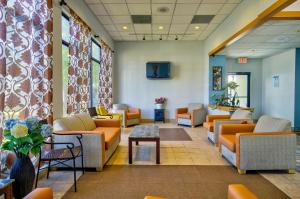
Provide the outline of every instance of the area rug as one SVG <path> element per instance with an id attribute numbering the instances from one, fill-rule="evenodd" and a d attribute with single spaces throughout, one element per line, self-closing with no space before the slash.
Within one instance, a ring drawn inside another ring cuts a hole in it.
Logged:
<path id="1" fill-rule="evenodd" d="M 191 137 L 189 136 L 183 128 L 160 128 L 160 140 L 163 141 L 192 141 Z"/>
<path id="2" fill-rule="evenodd" d="M 267 199 L 285 199 L 289 198 L 288 196 L 267 180 L 257 173 L 242 175 L 238 174 L 237 170 L 229 166 L 147 166 L 127 165 L 121 166 L 106 166 L 102 172 L 86 172 L 78 181 L 78 191 L 75 193 L 72 188 L 62 197 L 65 199 L 78 198 L 82 199 L 86 198 L 93 199 L 95 198 L 100 199 L 104 198 L 115 199 L 143 199 L 145 195 L 154 195 L 172 199 L 227 199 L 227 193 L 228 185 L 240 183 L 245 185 L 260 198 Z"/>

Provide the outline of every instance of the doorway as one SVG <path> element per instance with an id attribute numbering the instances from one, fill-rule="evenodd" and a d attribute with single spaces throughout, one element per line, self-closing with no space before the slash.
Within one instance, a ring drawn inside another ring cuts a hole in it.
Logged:
<path id="1" fill-rule="evenodd" d="M 235 82 L 240 86 L 236 89 L 238 96 L 238 98 L 240 102 L 239 106 L 242 107 L 250 107 L 250 79 L 251 73 L 249 72 L 231 72 L 227 74 L 227 82 L 231 82 L 231 81 Z M 231 95 L 232 95 L 230 91 L 228 91 L 228 96 L 231 97 Z"/>

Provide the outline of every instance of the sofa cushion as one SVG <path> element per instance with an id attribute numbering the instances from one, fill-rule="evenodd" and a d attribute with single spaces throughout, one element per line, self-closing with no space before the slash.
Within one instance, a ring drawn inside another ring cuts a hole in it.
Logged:
<path id="1" fill-rule="evenodd" d="M 98 107 L 97 113 L 100 115 L 108 115 L 109 113 L 105 107 L 106 106 L 100 105 Z"/>
<path id="2" fill-rule="evenodd" d="M 120 132 L 121 134 L 120 128 L 108 127 L 98 127 L 92 131 L 103 132 L 105 136 L 105 148 L 106 150 L 110 148 L 115 142 L 118 138 L 119 140 Z"/>
<path id="3" fill-rule="evenodd" d="M 199 103 L 189 103 L 188 106 L 188 112 L 192 113 L 193 111 L 194 110 L 203 108 L 203 104 Z"/>
<path id="4" fill-rule="evenodd" d="M 77 130 L 82 131 L 86 130 L 84 125 L 81 120 L 77 117 L 73 116 L 67 116 L 69 117 L 65 117 L 55 120 L 53 125 L 54 131 L 65 130 L 73 131 Z"/>
<path id="5" fill-rule="evenodd" d="M 267 116 L 262 116 L 258 121 L 253 132 L 282 132 L 291 131 L 291 123 L 289 120 Z"/>
<path id="6" fill-rule="evenodd" d="M 184 113 L 176 115 L 179 117 L 177 118 L 190 119 L 191 119 L 191 114 L 189 113 Z"/>
<path id="7" fill-rule="evenodd" d="M 235 135 L 221 135 L 219 138 L 219 142 L 225 146 L 230 150 L 233 152 L 237 151 L 236 150 L 235 137 Z"/>
<path id="8" fill-rule="evenodd" d="M 208 131 L 213 132 L 214 132 L 214 122 L 205 122 L 204 124 L 203 122 L 203 127 L 205 127 Z"/>
<path id="9" fill-rule="evenodd" d="M 81 113 L 79 114 L 73 115 L 78 118 L 82 121 L 82 122 L 85 128 L 85 130 L 90 131 L 95 129 L 96 127 L 95 123 L 91 117 L 91 116 L 85 113 Z"/>
<path id="10" fill-rule="evenodd" d="M 127 119 L 135 119 L 139 118 L 139 113 L 127 113 Z"/>
<path id="11" fill-rule="evenodd" d="M 252 113 L 250 111 L 246 110 L 238 110 L 240 109 L 236 110 L 231 116 L 231 119 L 250 119 L 252 115 Z"/>

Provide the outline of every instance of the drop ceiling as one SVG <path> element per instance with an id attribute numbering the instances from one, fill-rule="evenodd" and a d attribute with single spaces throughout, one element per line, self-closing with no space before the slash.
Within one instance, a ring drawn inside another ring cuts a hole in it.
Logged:
<path id="1" fill-rule="evenodd" d="M 114 40 L 122 41 L 135 40 L 176 40 L 204 40 L 212 33 L 241 2 L 243 0 L 84 0 Z M 147 24 L 134 24 L 132 21 L 132 15 L 150 15 L 152 23 Z M 162 8 L 169 10 L 166 12 L 158 12 Z M 203 21 L 200 23 L 195 23 L 195 22 Z"/>
<path id="2" fill-rule="evenodd" d="M 259 58 L 264 58 L 284 51 L 291 48 L 295 48 L 300 47 L 300 20 L 272 20 L 267 22 L 263 25 L 257 28 L 236 42 L 222 50 L 219 54 L 234 58 L 238 57 Z"/>

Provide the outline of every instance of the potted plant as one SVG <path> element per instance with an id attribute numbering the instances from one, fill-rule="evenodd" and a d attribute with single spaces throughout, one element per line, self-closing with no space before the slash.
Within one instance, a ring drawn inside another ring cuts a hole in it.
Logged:
<path id="1" fill-rule="evenodd" d="M 226 84 L 223 89 L 225 91 L 221 94 L 214 94 L 213 93 L 212 98 L 215 102 L 215 105 L 218 106 L 219 106 L 238 107 L 240 102 L 238 98 L 238 95 L 236 89 L 237 89 L 239 85 L 236 82 L 232 81 Z"/>
<path id="2" fill-rule="evenodd" d="M 45 124 L 40 124 L 38 118 L 34 117 L 28 117 L 26 120 L 9 119 L 4 122 L 4 128 L 3 133 L 4 139 L 2 140 L 1 149 L 15 152 L 16 156 L 16 160 L 15 160 L 10 173 L 10 178 L 15 180 L 13 187 L 13 194 L 16 199 L 20 199 L 26 196 L 32 190 L 33 184 L 35 177 L 35 169 L 29 156 L 29 154 L 36 155 L 40 152 L 40 148 L 43 144 L 45 138 L 50 136 L 53 130 L 51 125 Z"/>
<path id="3" fill-rule="evenodd" d="M 155 102 L 156 109 L 163 109 L 164 107 L 164 105 L 167 99 L 164 97 L 159 97 L 161 98 L 157 98 L 156 97 Z"/>

